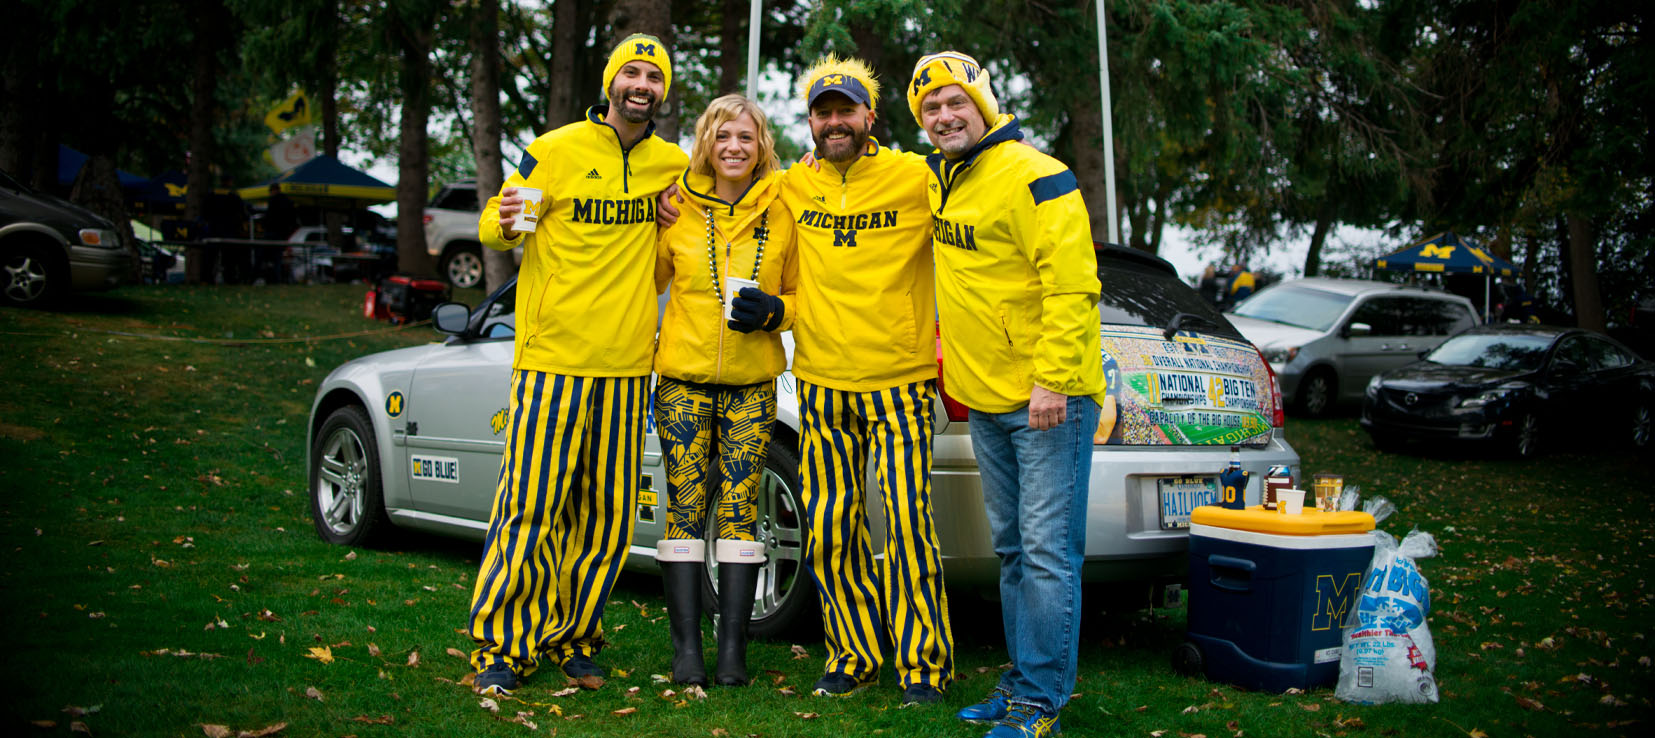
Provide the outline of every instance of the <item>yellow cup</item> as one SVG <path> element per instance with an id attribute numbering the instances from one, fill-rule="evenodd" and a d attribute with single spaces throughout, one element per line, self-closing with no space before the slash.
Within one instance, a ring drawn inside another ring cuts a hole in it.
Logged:
<path id="1" fill-rule="evenodd" d="M 1317 510 L 1324 512 L 1337 512 L 1343 488 L 1343 476 L 1338 474 L 1321 473 L 1313 475 L 1313 485 Z"/>

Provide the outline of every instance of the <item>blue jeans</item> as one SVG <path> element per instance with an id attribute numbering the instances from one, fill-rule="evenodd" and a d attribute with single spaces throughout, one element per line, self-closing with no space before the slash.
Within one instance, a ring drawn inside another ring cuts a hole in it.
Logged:
<path id="1" fill-rule="evenodd" d="M 1001 563 L 1000 590 L 1004 631 L 1012 668 L 999 680 L 1014 702 L 1030 703 L 1054 712 L 1065 706 L 1074 687 L 1081 615 L 1081 568 L 1083 561 L 1093 435 L 1100 409 L 1091 397 L 1069 397 L 1064 424 L 1044 432 L 1029 429 L 1027 407 L 1007 413 L 970 412 L 970 431 L 980 472 L 986 510 L 995 549 Z"/>

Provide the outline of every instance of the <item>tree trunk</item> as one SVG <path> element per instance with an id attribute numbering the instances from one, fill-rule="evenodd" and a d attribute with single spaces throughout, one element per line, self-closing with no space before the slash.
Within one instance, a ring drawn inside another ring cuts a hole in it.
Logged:
<path id="1" fill-rule="evenodd" d="M 394 7 L 388 11 L 389 30 L 401 52 L 402 62 L 399 78 L 402 101 L 399 137 L 399 178 L 397 184 L 397 237 L 398 271 L 419 275 L 433 275 L 434 271 L 423 228 L 423 212 L 427 199 L 429 159 L 427 126 L 431 104 L 431 66 L 430 53 L 438 11 L 432 5 L 421 17 L 407 18 Z"/>
<path id="2" fill-rule="evenodd" d="M 1586 216 L 1576 213 L 1566 214 L 1569 243 L 1569 262 L 1577 326 L 1603 332 L 1606 328 L 1605 314 L 1596 271 L 1596 253 L 1593 224 Z"/>
<path id="3" fill-rule="evenodd" d="M 577 55 L 584 47 L 584 25 L 580 20 L 580 10 L 578 0 L 557 0 L 553 6 L 553 37 L 549 65 L 551 72 L 547 103 L 545 132 L 579 119 L 578 102 L 580 98 L 577 88 L 581 78 L 577 70 Z"/>
<path id="4" fill-rule="evenodd" d="M 719 42 L 720 55 L 718 63 L 719 73 L 719 86 L 719 94 L 744 93 L 744 80 L 746 61 L 746 34 L 741 33 L 747 25 L 744 21 L 748 14 L 750 0 L 721 0 L 721 36 Z"/>
<path id="5" fill-rule="evenodd" d="M 216 103 L 215 99 L 219 72 L 218 53 L 227 25 L 227 13 L 219 0 L 208 0 L 200 5 L 191 46 L 192 66 L 190 123 L 185 218 L 191 220 L 198 220 L 204 217 L 206 202 L 212 191 L 213 135 L 215 124 Z"/>
<path id="6" fill-rule="evenodd" d="M 500 92 L 499 0 L 480 0 L 474 11 L 472 27 L 471 100 L 475 125 L 473 140 L 479 198 L 487 198 L 501 189 L 503 182 L 501 140 L 502 130 Z M 516 272 L 516 263 L 511 252 L 483 249 L 484 291 L 491 292 L 504 284 Z"/>
<path id="7" fill-rule="evenodd" d="M 865 20 L 857 19 L 850 22 L 848 30 L 857 47 L 856 56 L 865 62 L 882 81 L 880 103 L 869 132 L 872 137 L 887 145 L 892 141 L 890 126 L 896 111 L 907 111 L 906 96 L 903 91 L 906 79 L 900 79 L 893 83 L 891 77 L 883 70 L 886 60 L 885 38 L 889 33 L 889 29 L 874 28 Z M 900 101 L 900 105 L 893 105 L 894 101 Z M 905 116 L 911 117 L 911 113 L 904 112 Z"/>
<path id="8" fill-rule="evenodd" d="M 1092 241 L 1109 241 L 1108 209 L 1115 205 L 1107 201 L 1105 162 L 1103 151 L 1103 123 L 1101 107 L 1097 91 L 1093 89 L 1084 91 L 1071 91 L 1071 102 L 1069 109 L 1073 151 L 1072 170 L 1076 177 L 1089 214 Z M 1136 227 L 1132 235 L 1133 246 L 1139 248 L 1146 247 L 1141 234 Z"/>
<path id="9" fill-rule="evenodd" d="M 325 155 L 337 159 L 340 147 L 339 134 L 339 119 L 337 99 L 338 67 L 337 57 L 340 26 L 337 5 L 331 3 L 322 10 L 318 40 L 322 44 L 321 63 L 311 95 L 314 102 L 319 104 L 322 133 L 322 147 Z M 330 209 L 324 216 L 328 242 L 335 250 L 344 251 L 346 246 L 344 235 L 346 213 Z"/>
<path id="10" fill-rule="evenodd" d="M 609 18 L 613 35 L 606 45 L 605 54 L 623 38 L 634 33 L 645 33 L 655 36 L 661 40 L 671 54 L 676 52 L 670 0 L 617 0 Z M 679 137 L 683 93 L 686 83 L 680 66 L 676 82 L 669 91 L 656 116 L 656 135 L 670 142 L 676 142 Z M 685 59 L 675 55 L 672 60 L 681 64 Z"/>
<path id="11" fill-rule="evenodd" d="M 1310 277 L 1317 276 L 1320 272 L 1320 263 L 1324 245 L 1335 219 L 1335 200 L 1331 196 L 1324 199 L 1317 216 L 1306 257 L 1304 268 L 1304 277 Z"/>

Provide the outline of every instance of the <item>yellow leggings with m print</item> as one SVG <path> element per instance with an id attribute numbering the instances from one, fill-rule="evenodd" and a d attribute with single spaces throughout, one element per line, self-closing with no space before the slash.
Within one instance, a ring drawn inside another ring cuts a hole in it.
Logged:
<path id="1" fill-rule="evenodd" d="M 706 384 L 682 381 L 662 376 L 657 385 L 654 406 L 657 430 L 667 468 L 668 500 L 666 540 L 703 540 L 709 520 L 715 526 L 716 539 L 754 541 L 755 511 L 754 498 L 762 480 L 762 474 L 776 412 L 776 390 L 773 382 L 742 386 Z M 716 465 L 722 483 L 714 502 L 709 477 Z"/>

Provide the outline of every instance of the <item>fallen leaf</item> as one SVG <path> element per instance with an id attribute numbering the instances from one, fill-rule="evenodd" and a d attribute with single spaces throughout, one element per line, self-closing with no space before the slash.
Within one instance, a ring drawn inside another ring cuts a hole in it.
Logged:
<path id="1" fill-rule="evenodd" d="M 703 700 L 708 698 L 704 689 L 698 685 L 690 685 L 682 691 L 681 696 L 687 699 Z"/>
<path id="2" fill-rule="evenodd" d="M 1336 717 L 1334 721 L 1334 725 L 1340 727 L 1356 729 L 1361 729 L 1365 728 L 1365 723 L 1360 717 L 1352 716 L 1351 718 L 1342 718 Z"/>
<path id="3" fill-rule="evenodd" d="M 370 642 L 367 647 L 369 655 L 373 657 L 380 657 L 382 652 L 380 648 L 374 643 Z"/>
<path id="4" fill-rule="evenodd" d="M 453 647 L 448 647 L 445 652 L 447 655 L 463 659 L 469 660 L 469 655 Z"/>
<path id="5" fill-rule="evenodd" d="M 498 713 L 500 708 L 497 702 L 490 698 L 484 698 L 479 703 L 479 707 L 480 707 L 493 713 Z"/>
<path id="6" fill-rule="evenodd" d="M 723 728 L 716 728 L 711 731 L 711 735 L 717 738 L 721 738 L 725 736 L 730 736 L 729 732 Z"/>
<path id="7" fill-rule="evenodd" d="M 356 722 L 372 724 L 387 725 L 393 724 L 393 718 L 389 715 L 382 715 L 377 718 L 372 718 L 364 715 L 351 718 L 352 721 Z"/>
<path id="8" fill-rule="evenodd" d="M 813 712 L 794 712 L 795 715 L 801 719 L 809 720 L 810 719 L 815 719 L 820 717 L 819 713 Z"/>
<path id="9" fill-rule="evenodd" d="M 589 675 L 572 680 L 577 686 L 584 689 L 596 691 L 600 689 L 605 683 L 604 678 L 593 675 Z"/>
<path id="10" fill-rule="evenodd" d="M 1308 704 L 1299 704 L 1298 706 L 1305 711 L 1316 712 L 1321 710 L 1322 706 L 1318 703 L 1312 703 Z"/>
<path id="11" fill-rule="evenodd" d="M 1299 695 L 1304 694 L 1304 690 L 1299 688 L 1289 688 L 1283 692 L 1283 694 L 1290 695 Z"/>
<path id="12" fill-rule="evenodd" d="M 354 561 L 358 556 L 355 551 L 350 551 L 344 558 L 344 560 L 349 561 Z"/>
<path id="13" fill-rule="evenodd" d="M 325 701 L 324 695 L 319 690 L 313 686 L 307 686 L 307 687 L 304 693 L 305 697 L 316 700 L 320 702 Z"/>
<path id="14" fill-rule="evenodd" d="M 306 657 L 318 660 L 324 664 L 331 664 L 334 660 L 330 647 L 322 646 L 324 647 L 313 647 L 309 648 Z"/>
<path id="15" fill-rule="evenodd" d="M 550 695 L 553 697 L 567 697 L 576 694 L 580 691 L 578 687 L 571 687 L 554 692 Z"/>
<path id="16" fill-rule="evenodd" d="M 1147 705 L 1136 707 L 1134 711 L 1140 713 L 1145 712 L 1149 709 Z"/>
<path id="17" fill-rule="evenodd" d="M 44 729 L 48 729 L 55 728 L 57 724 L 55 720 L 33 720 L 29 722 L 36 727 Z"/>
<path id="18" fill-rule="evenodd" d="M 784 696 L 796 696 L 797 694 L 796 690 L 793 687 L 789 686 L 778 689 L 777 691 Z"/>
<path id="19" fill-rule="evenodd" d="M 412 667 L 417 667 L 420 659 L 418 651 L 417 650 L 411 651 L 407 659 L 407 666 Z"/>
<path id="20" fill-rule="evenodd" d="M 1488 734 L 1477 728 L 1475 728 L 1468 732 L 1469 738 L 1488 738 Z"/>
<path id="21" fill-rule="evenodd" d="M 1190 705 L 1185 708 L 1180 712 L 1185 715 L 1197 713 L 1199 711 L 1198 707 L 1194 705 Z"/>
<path id="22" fill-rule="evenodd" d="M 1515 698 L 1517 705 L 1522 708 L 1533 711 L 1541 711 L 1545 709 L 1543 704 L 1535 700 L 1521 696 Z"/>
<path id="23" fill-rule="evenodd" d="M 640 691 L 640 687 L 635 686 L 627 689 L 625 693 L 628 696 L 636 696 L 639 691 Z"/>
<path id="24" fill-rule="evenodd" d="M 802 646 L 794 643 L 790 648 L 794 660 L 809 658 L 808 651 Z"/>
<path id="25" fill-rule="evenodd" d="M 94 714 L 100 711 L 102 706 L 99 704 L 88 707 L 83 707 L 72 705 L 65 706 L 61 711 L 74 717 L 83 717 L 90 714 Z"/>
<path id="26" fill-rule="evenodd" d="M 90 731 L 88 727 L 84 722 L 78 721 L 72 721 L 69 726 L 70 731 L 73 733 L 80 733 L 90 735 Z"/>
<path id="27" fill-rule="evenodd" d="M 1165 735 L 1168 731 L 1164 729 L 1160 730 L 1151 731 L 1150 736 L 1153 738 L 1160 738 Z"/>
<path id="28" fill-rule="evenodd" d="M 638 711 L 636 707 L 628 707 L 612 711 L 612 714 L 619 715 L 630 715 Z"/>

